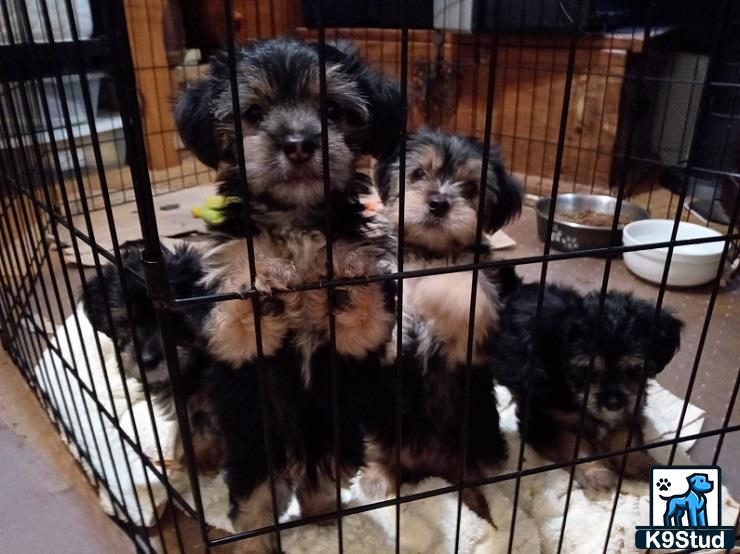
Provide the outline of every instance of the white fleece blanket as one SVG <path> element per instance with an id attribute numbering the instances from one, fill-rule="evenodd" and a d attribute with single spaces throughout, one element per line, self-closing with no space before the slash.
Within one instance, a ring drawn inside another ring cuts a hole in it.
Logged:
<path id="1" fill-rule="evenodd" d="M 152 526 L 168 499 L 164 486 L 150 469 L 144 469 L 135 450 L 123 439 L 109 420 L 98 417 L 96 404 L 65 369 L 55 350 L 46 350 L 35 369 L 40 387 L 49 394 L 63 421 L 81 443 L 88 445 L 89 461 L 83 461 L 83 467 L 105 474 L 112 486 L 115 501 L 101 491 L 101 505 L 110 515 L 120 515 L 120 505 L 125 506 L 135 524 Z M 179 456 L 177 425 L 172 413 L 160 408 L 154 410 L 154 426 L 140 385 L 136 380 L 120 378 L 111 341 L 98 333 L 103 357 L 102 365 L 96 349 L 94 331 L 79 307 L 80 334 L 72 315 L 57 331 L 56 349 L 71 366 L 80 368 L 80 378 L 89 389 L 94 386 L 101 405 L 119 419 L 121 429 L 137 443 L 158 469 L 166 471 L 174 487 L 188 499 L 192 495 L 186 473 L 174 462 Z M 564 470 L 554 470 L 521 478 L 513 551 L 530 554 L 555 552 L 558 546 L 569 473 Z M 457 507 L 457 494 L 447 494 L 401 505 L 401 550 L 410 553 L 448 553 L 454 548 Z M 485 487 L 496 531 L 462 505 L 460 552 L 474 554 L 506 552 L 508 544 L 515 483 L 513 479 Z M 574 483 L 563 538 L 563 552 L 588 554 L 602 550 L 613 502 L 613 493 L 586 494 Z M 343 539 L 345 552 L 359 554 L 395 551 L 395 507 L 343 517 Z M 617 553 L 634 552 L 634 526 L 648 523 L 648 484 L 625 480 L 619 499 L 607 551 Z M 646 439 L 652 441 L 673 437 L 684 401 L 654 382 L 648 387 Z M 337 551 L 337 527 L 312 525 L 282 532 L 283 548 L 287 553 L 333 553 Z M 229 532 L 227 489 L 221 477 L 202 476 L 200 482 L 207 522 Z M 502 425 L 512 452 L 504 470 L 515 470 L 519 443 L 513 403 L 507 389 L 497 386 Z M 700 432 L 704 418 L 703 410 L 689 404 L 682 431 L 683 436 Z M 726 489 L 723 493 L 723 522 L 734 522 L 739 508 Z M 416 485 L 403 487 L 403 495 L 446 486 L 444 481 L 432 477 Z M 548 463 L 528 447 L 525 451 L 525 469 Z M 355 486 L 344 492 L 349 506 L 367 503 Z M 677 452 L 676 463 L 690 463 L 686 450 L 693 442 L 686 442 Z M 161 468 L 154 436 L 155 425 L 160 441 L 166 468 Z M 658 462 L 667 460 L 669 448 L 651 450 Z M 285 519 L 297 516 L 295 501 Z M 79 452 L 70 444 L 71 452 L 79 458 Z M 133 407 L 128 410 L 127 392 Z M 64 326 L 71 336 L 68 344 Z"/>

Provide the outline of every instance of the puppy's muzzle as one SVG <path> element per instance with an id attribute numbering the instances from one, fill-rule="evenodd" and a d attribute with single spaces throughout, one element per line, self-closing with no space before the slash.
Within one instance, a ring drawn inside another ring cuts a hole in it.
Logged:
<path id="1" fill-rule="evenodd" d="M 445 195 L 436 195 L 429 199 L 428 204 L 429 212 L 433 215 L 437 217 L 441 217 L 445 216 L 448 212 L 450 208 L 450 203 Z"/>
<path id="2" fill-rule="evenodd" d="M 293 133 L 284 137 L 281 143 L 282 150 L 286 156 L 292 163 L 299 164 L 305 163 L 312 158 L 320 143 L 320 135 L 308 135 L 297 133 Z"/>
<path id="3" fill-rule="evenodd" d="M 141 353 L 141 362 L 146 372 L 151 371 L 156 369 L 163 360 L 163 357 L 157 352 L 147 349 L 143 349 Z"/>
<path id="4" fill-rule="evenodd" d="M 601 396 L 599 399 L 601 405 L 608 410 L 613 411 L 618 411 L 624 408 L 626 401 L 625 396 L 617 392 L 612 392 Z"/>

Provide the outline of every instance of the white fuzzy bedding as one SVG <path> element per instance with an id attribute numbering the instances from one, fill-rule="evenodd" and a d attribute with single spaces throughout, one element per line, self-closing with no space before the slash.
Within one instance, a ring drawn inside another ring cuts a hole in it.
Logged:
<path id="1" fill-rule="evenodd" d="M 111 422 L 98 418 L 96 405 L 86 393 L 82 393 L 71 375 L 69 389 L 63 365 L 55 352 L 47 349 L 35 369 L 40 385 L 60 409 L 62 419 L 81 443 L 87 440 L 91 461 L 82 465 L 107 475 L 118 504 L 125 505 L 135 524 L 152 525 L 166 502 L 166 491 L 151 470 L 144 470 L 135 451 L 122 440 Z M 144 453 L 159 467 L 152 423 L 140 384 L 132 379 L 125 379 L 133 408 L 128 410 L 124 388 L 115 360 L 112 341 L 98 333 L 104 360 L 102 365 L 95 346 L 94 333 L 81 308 L 77 309 L 81 330 L 81 337 L 71 315 L 65 323 L 71 339 L 68 345 L 62 327 L 57 330 L 59 352 L 70 365 L 80 368 L 81 380 L 89 387 L 95 386 L 101 405 L 118 416 L 121 428 L 132 438 L 135 425 Z M 555 470 L 522 478 L 513 551 L 530 554 L 556 552 L 562 521 L 568 471 Z M 403 504 L 401 523 L 402 551 L 432 554 L 450 552 L 454 546 L 457 499 L 456 493 Z M 496 531 L 463 506 L 461 530 L 460 552 L 474 554 L 505 552 L 508 544 L 514 485 L 513 479 L 486 487 L 485 492 L 491 506 Z M 591 554 L 602 549 L 613 501 L 613 493 L 587 497 L 577 484 L 573 486 L 562 552 Z M 353 515 L 342 519 L 345 552 L 361 554 L 395 551 L 395 507 Z M 624 481 L 610 538 L 609 552 L 634 552 L 634 526 L 648 524 L 648 485 L 643 482 Z M 683 401 L 654 382 L 648 387 L 646 440 L 650 441 L 673 437 Z M 283 548 L 288 553 L 336 553 L 336 527 L 311 525 L 282 532 Z M 177 427 L 173 414 L 160 411 L 154 415 L 170 481 L 187 498 L 191 493 L 186 473 L 173 462 L 179 454 Z M 208 522 L 230 532 L 227 492 L 221 476 L 201 478 L 201 490 Z M 509 441 L 511 455 L 505 469 L 515 470 L 519 445 L 513 405 L 507 390 L 497 386 L 503 428 Z M 686 435 L 700 432 L 703 422 L 703 410 L 689 404 L 682 433 Z M 723 490 L 723 522 L 734 522 L 739 505 Z M 437 488 L 447 483 L 432 477 L 415 486 L 404 486 L 404 494 Z M 525 448 L 525 467 L 536 467 L 548 463 L 530 449 Z M 108 514 L 116 515 L 120 511 L 105 493 L 101 493 L 101 504 Z M 350 506 L 365 503 L 354 487 L 344 493 Z M 669 448 L 651 450 L 658 461 L 666 461 Z M 687 452 L 679 447 L 675 463 L 690 462 Z M 70 408 L 67 412 L 61 406 L 62 397 Z M 109 376 L 110 396 L 104 377 Z M 79 454 L 71 444 L 72 453 L 79 458 Z M 295 505 L 286 517 L 295 515 Z M 72 406 L 78 407 L 79 422 Z M 146 477 L 153 493 L 149 496 Z M 101 449 L 98 457 L 95 441 Z"/>

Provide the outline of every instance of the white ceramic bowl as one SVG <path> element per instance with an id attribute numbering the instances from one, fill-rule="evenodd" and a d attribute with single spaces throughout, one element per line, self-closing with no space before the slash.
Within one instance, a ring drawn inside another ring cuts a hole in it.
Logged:
<path id="1" fill-rule="evenodd" d="M 668 286 L 694 286 L 706 283 L 716 277 L 721 255 L 725 241 L 712 242 L 674 247 L 667 282 Z M 666 242 L 670 240 L 674 220 L 647 219 L 633 222 L 625 226 L 623 232 L 623 244 L 627 246 Z M 660 284 L 667 256 L 668 247 L 623 253 L 623 258 L 626 265 L 636 275 L 652 282 Z M 718 237 L 722 235 L 713 229 L 686 222 L 680 222 L 677 233 L 677 240 L 685 240 L 699 238 Z"/>

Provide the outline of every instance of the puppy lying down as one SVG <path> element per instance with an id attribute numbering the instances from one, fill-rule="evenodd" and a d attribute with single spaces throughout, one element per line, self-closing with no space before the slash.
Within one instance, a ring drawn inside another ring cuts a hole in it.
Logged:
<path id="1" fill-rule="evenodd" d="M 680 334 L 683 323 L 664 309 L 655 316 L 655 305 L 622 292 L 608 292 L 601 307 L 599 290 L 583 296 L 567 287 L 546 284 L 541 311 L 537 318 L 539 284 L 522 285 L 507 296 L 502 315 L 502 325 L 493 369 L 499 382 L 509 387 L 518 404 L 517 413 L 521 431 L 525 426 L 525 411 L 528 407 L 527 441 L 542 455 L 555 461 L 565 462 L 573 459 L 577 436 L 581 434 L 579 457 L 623 450 L 631 434 L 631 445 L 644 445 L 644 420 L 645 394 L 640 395 L 645 380 L 651 380 L 666 367 L 680 346 Z M 613 457 L 578 465 L 575 474 L 577 481 L 588 489 L 607 490 L 616 486 L 622 456 Z M 625 477 L 645 480 L 654 461 L 645 450 L 628 455 L 625 471 Z M 583 423 L 579 417 L 585 399 L 586 403 Z"/>

